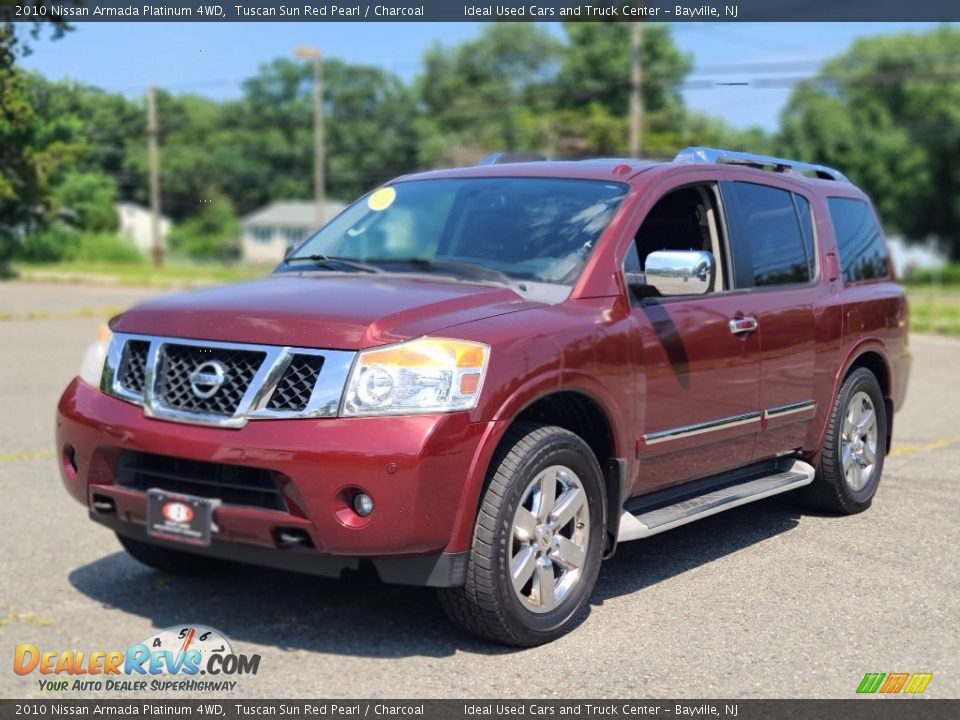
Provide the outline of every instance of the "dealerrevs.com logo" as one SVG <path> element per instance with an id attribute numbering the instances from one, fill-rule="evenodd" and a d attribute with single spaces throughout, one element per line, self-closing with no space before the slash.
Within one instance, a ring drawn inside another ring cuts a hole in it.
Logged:
<path id="1" fill-rule="evenodd" d="M 155 691 L 194 692 L 221 692 L 234 690 L 238 683 L 237 677 L 256 675 L 259 670 L 261 656 L 236 653 L 227 637 L 215 629 L 200 625 L 187 625 L 168 628 L 124 650 L 49 650 L 30 643 L 17 644 L 14 656 L 14 673 L 23 676 L 40 675 L 37 679 L 40 690 L 56 692 L 73 691 L 108 691 L 131 692 Z"/>

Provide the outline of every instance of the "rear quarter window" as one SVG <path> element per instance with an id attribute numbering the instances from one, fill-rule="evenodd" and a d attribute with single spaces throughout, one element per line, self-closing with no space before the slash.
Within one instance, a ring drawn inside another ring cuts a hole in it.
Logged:
<path id="1" fill-rule="evenodd" d="M 830 216 L 837 243 L 837 248 L 843 277 L 848 283 L 888 277 L 888 251 L 881 232 L 871 208 L 866 202 L 856 199 L 831 197 L 827 199 Z"/>
<path id="2" fill-rule="evenodd" d="M 759 287 L 809 282 L 813 278 L 815 265 L 812 230 L 808 231 L 802 226 L 802 215 L 805 210 L 809 224 L 809 209 L 804 199 L 798 198 L 804 205 L 799 207 L 793 193 L 785 190 L 755 183 L 733 182 L 732 187 L 739 213 L 740 243 L 744 243 L 749 249 L 752 286 Z"/>

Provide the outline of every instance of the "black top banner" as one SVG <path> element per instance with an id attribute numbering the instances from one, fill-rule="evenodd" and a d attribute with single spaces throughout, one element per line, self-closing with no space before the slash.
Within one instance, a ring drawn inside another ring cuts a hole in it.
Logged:
<path id="1" fill-rule="evenodd" d="M 561 21 L 695 22 L 836 21 L 960 21 L 960 3 L 948 0 L 728 0 L 724 2 L 608 0 L 495 0 L 382 0 L 378 2 L 309 0 L 153 0 L 134 2 L 126 0 L 1 0 L 0 21 L 28 22 L 56 19 L 71 22 L 141 22 L 148 21 L 221 22 L 364 22 L 457 21 Z"/>

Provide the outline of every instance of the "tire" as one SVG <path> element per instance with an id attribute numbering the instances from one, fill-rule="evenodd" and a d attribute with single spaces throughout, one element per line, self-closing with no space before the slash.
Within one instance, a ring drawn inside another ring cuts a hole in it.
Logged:
<path id="1" fill-rule="evenodd" d="M 176 550 L 147 543 L 116 533 L 118 540 L 129 555 L 141 563 L 155 569 L 166 573 L 178 575 L 198 575 L 212 573 L 221 570 L 226 566 L 225 562 L 218 559 Z"/>
<path id="2" fill-rule="evenodd" d="M 440 590 L 440 601 L 450 619 L 461 628 L 481 638 L 512 646 L 531 647 L 554 640 L 573 628 L 594 587 L 601 562 L 605 529 L 605 488 L 598 461 L 587 444 L 576 434 L 558 427 L 523 424 L 509 430 L 494 457 L 482 500 L 467 563 L 465 586 Z M 519 581 L 515 589 L 511 572 L 512 567 L 518 568 Z M 549 500 L 551 486 L 556 500 L 552 504 Z"/>
<path id="3" fill-rule="evenodd" d="M 845 515 L 860 513 L 869 508 L 880 481 L 886 452 L 887 417 L 882 392 L 875 375 L 867 368 L 857 368 L 846 378 L 837 396 L 827 429 L 814 482 L 802 490 L 803 497 L 810 505 L 827 512 Z M 872 425 L 865 420 L 868 408 L 872 413 Z M 869 426 L 870 430 L 863 433 L 864 426 Z M 855 426 L 856 432 L 850 433 Z"/>

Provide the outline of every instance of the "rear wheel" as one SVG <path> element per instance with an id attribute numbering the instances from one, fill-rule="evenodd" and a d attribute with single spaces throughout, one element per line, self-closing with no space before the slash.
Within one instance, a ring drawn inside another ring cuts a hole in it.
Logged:
<path id="1" fill-rule="evenodd" d="M 117 538 L 128 554 L 141 563 L 153 568 L 170 574 L 189 575 L 197 575 L 215 572 L 224 568 L 227 563 L 218 559 L 150 544 L 117 533 Z"/>
<path id="2" fill-rule="evenodd" d="M 804 491 L 805 498 L 820 509 L 842 514 L 852 514 L 861 512 L 869 507 L 876 492 L 882 472 L 886 450 L 887 421 L 881 388 L 874 374 L 866 368 L 858 368 L 846 378 L 838 394 L 829 423 L 815 480 Z"/>
<path id="3" fill-rule="evenodd" d="M 604 487 L 599 466 L 589 446 L 578 436 L 560 427 L 523 425 L 510 430 L 494 463 L 495 468 L 484 495 L 469 556 L 465 586 L 441 590 L 440 599 L 448 615 L 459 626 L 480 637 L 515 646 L 532 646 L 548 642 L 570 631 L 593 588 L 600 565 L 604 532 Z"/>

